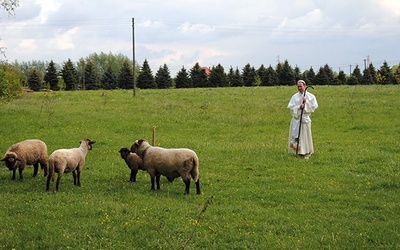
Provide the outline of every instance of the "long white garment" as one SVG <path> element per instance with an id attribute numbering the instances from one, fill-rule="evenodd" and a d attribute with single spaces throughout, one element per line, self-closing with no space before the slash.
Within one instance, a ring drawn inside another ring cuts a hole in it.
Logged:
<path id="1" fill-rule="evenodd" d="M 314 153 L 313 143 L 311 129 L 311 121 L 310 116 L 315 110 L 318 106 L 317 100 L 314 95 L 307 91 L 305 96 L 306 100 L 305 107 L 302 114 L 300 107 L 303 97 L 303 93 L 298 92 L 292 96 L 289 102 L 288 107 L 290 110 L 292 117 L 290 125 L 289 136 L 288 149 L 290 153 L 296 153 L 296 149 L 298 144 L 298 154 L 303 155 L 310 155 Z M 301 125 L 300 138 L 298 138 L 299 132 L 300 121 L 300 117 L 302 117 Z"/>

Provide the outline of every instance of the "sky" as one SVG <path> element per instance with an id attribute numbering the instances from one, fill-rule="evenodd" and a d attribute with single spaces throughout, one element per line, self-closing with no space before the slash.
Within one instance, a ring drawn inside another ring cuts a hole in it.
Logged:
<path id="1" fill-rule="evenodd" d="M 287 60 L 292 67 L 298 66 L 302 72 L 312 67 L 315 71 L 327 64 L 335 71 L 343 70 L 347 74 L 357 65 L 363 70 L 366 62 L 371 62 L 377 69 L 385 61 L 391 66 L 400 64 L 400 0 L 248 0 L 244 1 L 194 0 L 116 0 L 110 1 L 88 0 L 83 1 L 69 0 L 21 0 L 13 16 L 0 10 L 0 47 L 5 47 L 5 57 L 1 60 L 24 62 L 36 60 L 61 64 L 69 59 L 75 62 L 93 53 L 122 54 L 133 59 L 132 19 L 134 19 L 135 60 L 141 66 L 146 58 L 154 74 L 165 63 L 173 76 L 184 66 L 188 71 L 197 62 L 202 66 L 212 67 L 221 64 L 227 73 L 230 68 L 242 70 L 247 63 L 257 69 L 262 65 L 275 67 L 278 63 Z"/>

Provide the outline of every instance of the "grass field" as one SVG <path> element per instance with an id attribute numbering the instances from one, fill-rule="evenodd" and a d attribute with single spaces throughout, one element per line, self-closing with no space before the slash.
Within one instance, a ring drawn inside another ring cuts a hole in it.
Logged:
<path id="1" fill-rule="evenodd" d="M 24 170 L 24 181 L 11 181 L 11 173 L 2 162 L 0 170 L 0 249 L 280 249 L 400 249 L 400 137 L 400 86 L 317 86 L 312 91 L 316 96 L 320 106 L 312 116 L 315 153 L 308 161 L 287 154 L 287 139 L 291 112 L 285 107 L 297 87 L 278 87 L 148 90 L 138 90 L 135 98 L 130 90 L 27 93 L 20 99 L 0 104 L 0 153 L 4 154 L 10 145 L 24 139 L 37 138 L 46 142 L 50 153 L 57 149 L 78 147 L 81 139 L 88 138 L 98 141 L 88 154 L 81 176 L 82 187 L 74 187 L 72 173 L 62 176 L 59 193 L 54 192 L 56 183 L 51 183 L 51 192 L 45 192 L 46 180 L 42 171 L 34 179 L 31 165 Z M 118 152 L 121 147 L 130 147 L 134 140 L 144 138 L 151 142 L 153 126 L 156 132 L 156 145 L 164 147 L 187 147 L 196 151 L 200 159 L 200 179 L 202 194 L 197 196 L 192 182 L 190 195 L 184 196 L 184 183 L 178 178 L 172 184 L 162 177 L 160 190 L 150 191 L 150 179 L 147 173 L 139 171 L 136 183 L 129 183 L 129 171 Z"/>

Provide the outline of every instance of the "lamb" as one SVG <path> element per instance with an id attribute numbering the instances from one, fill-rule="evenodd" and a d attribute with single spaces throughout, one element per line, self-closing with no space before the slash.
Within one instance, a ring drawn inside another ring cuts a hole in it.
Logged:
<path id="1" fill-rule="evenodd" d="M 9 170 L 13 172 L 12 180 L 15 180 L 16 176 L 16 170 L 18 167 L 20 180 L 24 179 L 22 173 L 26 165 L 34 165 L 34 170 L 33 177 L 37 176 L 39 164 L 44 171 L 44 176 L 48 175 L 47 174 L 47 167 L 48 157 L 47 148 L 46 144 L 42 141 L 37 139 L 31 139 L 29 140 L 25 140 L 12 145 L 8 149 L 4 157 L 1 161 L 4 161 Z"/>
<path id="2" fill-rule="evenodd" d="M 155 190 L 154 179 L 156 178 L 157 189 L 160 189 L 159 178 L 160 180 L 160 174 L 166 176 L 170 181 L 177 177 L 181 176 L 183 181 L 186 185 L 184 195 L 189 194 L 190 182 L 192 177 L 196 185 L 197 194 L 201 194 L 199 176 L 199 160 L 196 154 L 193 150 L 185 148 L 173 149 L 166 149 L 164 148 L 151 146 L 146 140 L 140 139 L 142 140 L 136 140 L 131 147 L 131 151 L 138 154 L 142 158 L 144 168 L 149 174 L 151 178 L 151 190 Z"/>
<path id="3" fill-rule="evenodd" d="M 124 159 L 129 169 L 131 169 L 130 178 L 129 182 L 136 182 L 136 176 L 138 172 L 139 168 L 140 170 L 144 170 L 142 160 L 137 154 L 132 152 L 127 148 L 121 148 L 119 151 L 121 158 Z"/>
<path id="4" fill-rule="evenodd" d="M 54 181 L 54 177 L 55 173 L 58 173 L 58 176 L 56 184 L 56 191 L 60 190 L 59 189 L 60 180 L 63 174 L 71 172 L 73 173 L 74 181 L 74 185 L 81 186 L 80 179 L 80 173 L 82 169 L 85 162 L 85 158 L 89 150 L 92 150 L 92 144 L 96 143 L 96 141 L 92 141 L 89 139 L 85 139 L 80 141 L 80 148 L 63 149 L 59 149 L 55 151 L 50 155 L 49 160 L 49 174 L 47 180 L 46 191 L 49 191 L 50 185 L 50 180 Z"/>

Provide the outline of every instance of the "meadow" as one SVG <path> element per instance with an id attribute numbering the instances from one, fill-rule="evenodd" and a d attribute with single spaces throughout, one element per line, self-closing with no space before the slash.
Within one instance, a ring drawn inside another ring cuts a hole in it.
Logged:
<path id="1" fill-rule="evenodd" d="M 23 180 L 11 180 L 12 173 L 1 162 L 0 169 L 0 249 L 298 249 L 400 249 L 400 139 L 400 86 L 315 86 L 314 90 L 308 89 L 316 95 L 320 108 L 311 116 L 315 153 L 308 161 L 287 153 L 290 113 L 287 107 L 290 96 L 297 91 L 295 86 L 273 87 L 150 90 L 138 90 L 135 96 L 128 90 L 25 93 L 21 98 L 0 104 L 0 153 L 4 154 L 10 145 L 25 139 L 37 138 L 46 142 L 50 153 L 57 149 L 79 147 L 79 140 L 86 138 L 98 141 L 89 152 L 81 176 L 82 187 L 74 187 L 72 173 L 62 176 L 59 192 L 55 192 L 55 182 L 51 183 L 50 192 L 45 192 L 46 180 L 42 171 L 33 179 L 33 166 L 25 167 Z M 155 130 L 155 145 L 163 147 L 187 147 L 196 151 L 200 159 L 200 181 L 202 194 L 197 196 L 193 180 L 189 196 L 184 194 L 184 184 L 179 178 L 171 183 L 162 177 L 160 190 L 151 191 L 149 174 L 139 171 L 136 183 L 129 183 L 129 171 L 118 152 L 121 147 L 130 147 L 137 138 L 151 140 Z"/>

